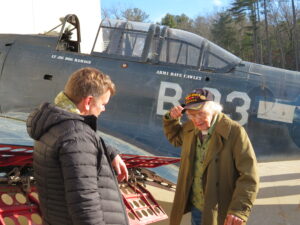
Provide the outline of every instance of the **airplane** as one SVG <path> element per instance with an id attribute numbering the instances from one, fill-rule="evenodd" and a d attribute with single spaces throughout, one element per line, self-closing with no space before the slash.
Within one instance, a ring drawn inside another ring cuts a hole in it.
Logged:
<path id="1" fill-rule="evenodd" d="M 251 140 L 258 158 L 262 160 L 281 159 L 292 159 L 300 156 L 300 73 L 244 61 L 222 48 L 202 37 L 189 32 L 155 24 L 116 20 L 104 19 L 101 23 L 90 54 L 83 54 L 80 50 L 81 42 L 80 23 L 78 17 L 72 13 L 63 18 L 61 24 L 44 34 L 30 35 L 6 34 L 0 34 L 0 110 L 2 114 L 13 112 L 29 112 L 44 101 L 52 102 L 56 94 L 61 91 L 69 75 L 77 69 L 88 66 L 97 68 L 111 76 L 117 87 L 117 95 L 113 97 L 105 113 L 99 123 L 102 131 L 129 143 L 155 155 L 179 157 L 180 151 L 171 146 L 164 137 L 162 127 L 162 116 L 174 105 L 181 104 L 184 96 L 193 89 L 201 87 L 209 89 L 215 96 L 215 100 L 223 105 L 225 113 L 245 127 Z"/>
<path id="2" fill-rule="evenodd" d="M 218 101 L 224 106 L 224 112 L 246 128 L 258 158 L 262 161 L 299 158 L 300 149 L 300 73 L 252 63 L 244 61 L 206 39 L 195 34 L 154 24 L 105 19 L 101 23 L 90 54 L 81 53 L 81 36 L 79 19 L 75 14 L 69 14 L 62 19 L 62 23 L 45 34 L 26 35 L 12 34 L 0 34 L 0 173 L 0 194 L 3 202 L 17 204 L 13 210 L 9 209 L 3 212 L 15 212 L 16 208 L 32 213 L 24 216 L 34 224 L 40 224 L 34 186 L 29 192 L 27 202 L 19 194 L 18 190 L 11 190 L 19 181 L 17 175 L 20 171 L 10 170 L 18 161 L 22 167 L 28 162 L 30 175 L 30 158 L 22 158 L 27 153 L 31 154 L 33 141 L 27 137 L 24 122 L 30 111 L 41 103 L 47 101 L 52 102 L 57 93 L 61 91 L 70 74 L 77 69 L 88 66 L 97 68 L 111 76 L 117 87 L 117 94 L 113 97 L 99 121 L 99 127 L 105 140 L 124 151 L 124 159 L 130 160 L 135 164 L 147 159 L 142 157 L 138 159 L 126 154 L 144 155 L 153 154 L 148 160 L 159 160 L 156 155 L 166 157 L 167 164 L 179 157 L 180 151 L 169 144 L 163 134 L 162 125 L 162 116 L 174 105 L 181 104 L 184 96 L 193 89 L 203 87 L 210 90 Z M 178 168 L 170 166 L 166 169 L 160 167 L 156 172 L 161 176 L 157 176 L 147 169 L 136 172 L 145 176 L 169 187 L 176 183 Z M 0 224 L 14 224 L 18 219 L 11 217 L 5 217 L 6 221 L 0 215 Z M 141 216 L 130 208 L 132 225 Z M 10 160 L 10 166 L 5 163 L 10 156 L 19 160 Z M 14 193 L 15 199 L 10 199 L 7 190 Z M 151 217 L 145 224 L 152 222 L 158 218 Z M 136 203 L 142 199 L 135 199 Z M 10 175 L 8 181 L 6 174 Z M 160 219 L 165 219 L 164 215 Z"/>

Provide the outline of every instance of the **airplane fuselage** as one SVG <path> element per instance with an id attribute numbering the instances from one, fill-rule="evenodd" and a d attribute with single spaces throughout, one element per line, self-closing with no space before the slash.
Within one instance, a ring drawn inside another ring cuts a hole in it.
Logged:
<path id="1" fill-rule="evenodd" d="M 160 63 L 156 61 L 135 59 L 134 57 L 115 57 L 116 54 L 101 54 L 94 52 L 85 55 L 75 51 L 65 51 L 57 50 L 57 37 L 26 35 L 0 35 L 0 106 L 1 112 L 15 111 L 20 112 L 28 112 L 44 101 L 52 102 L 57 93 L 63 90 L 64 85 L 69 75 L 78 68 L 89 66 L 97 68 L 110 75 L 117 88 L 117 94 L 113 97 L 99 121 L 99 129 L 140 147 L 157 155 L 180 156 L 180 151 L 169 144 L 164 136 L 162 128 L 162 117 L 172 106 L 182 103 L 182 99 L 187 93 L 195 88 L 204 87 L 212 91 L 216 100 L 224 106 L 224 112 L 245 127 L 249 135 L 257 155 L 260 159 L 281 158 L 292 158 L 300 155 L 300 73 L 241 61 L 228 70 L 219 70 L 200 69 L 180 64 Z M 145 49 L 141 55 L 145 56 Z"/>

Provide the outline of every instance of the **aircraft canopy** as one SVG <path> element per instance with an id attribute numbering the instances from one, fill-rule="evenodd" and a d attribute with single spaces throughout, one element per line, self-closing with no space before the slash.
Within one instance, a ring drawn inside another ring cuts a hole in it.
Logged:
<path id="1" fill-rule="evenodd" d="M 95 55 L 99 54 L 104 55 L 106 54 L 113 55 L 118 58 L 123 58 L 143 62 L 151 62 L 157 64 L 169 64 L 190 67 L 195 67 L 203 71 L 224 72 L 228 72 L 241 62 L 242 60 L 224 49 L 214 44 L 201 36 L 189 32 L 155 24 L 126 21 L 109 19 L 105 19 L 101 23 L 92 52 Z"/>

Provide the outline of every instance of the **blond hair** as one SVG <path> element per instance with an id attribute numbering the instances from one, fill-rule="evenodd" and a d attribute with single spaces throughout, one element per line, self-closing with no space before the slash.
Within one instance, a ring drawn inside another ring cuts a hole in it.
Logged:
<path id="1" fill-rule="evenodd" d="M 98 97 L 105 93 L 109 90 L 111 93 L 111 95 L 114 95 L 116 91 L 115 84 L 111 81 L 110 77 L 99 70 L 95 68 L 90 67 L 86 67 L 78 70 L 73 73 L 69 78 L 64 88 L 64 92 L 76 105 L 84 98 L 89 96 Z"/>

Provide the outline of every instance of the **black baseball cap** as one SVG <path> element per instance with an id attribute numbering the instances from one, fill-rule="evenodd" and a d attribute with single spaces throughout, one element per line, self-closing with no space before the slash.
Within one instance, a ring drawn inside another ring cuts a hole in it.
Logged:
<path id="1" fill-rule="evenodd" d="M 194 90 L 185 97 L 184 109 L 198 110 L 199 109 L 202 107 L 204 102 L 209 101 L 213 101 L 214 99 L 214 95 L 208 90 L 200 88 Z"/>

